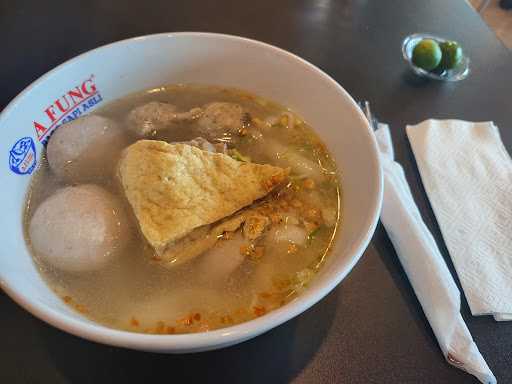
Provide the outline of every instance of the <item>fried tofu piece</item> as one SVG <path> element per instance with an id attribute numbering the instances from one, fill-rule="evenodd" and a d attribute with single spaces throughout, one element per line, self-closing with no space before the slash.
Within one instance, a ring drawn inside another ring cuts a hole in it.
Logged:
<path id="1" fill-rule="evenodd" d="M 233 233 L 241 226 L 245 219 L 245 216 L 242 211 L 228 218 L 213 226 L 207 225 L 195 229 L 188 235 L 176 242 L 173 246 L 167 247 L 159 259 L 161 265 L 167 268 L 172 268 L 189 261 L 210 249 L 213 248 L 221 236 L 226 233 Z"/>
<path id="2" fill-rule="evenodd" d="M 275 166 L 241 162 L 235 160 L 224 154 L 207 152 L 186 144 L 178 143 L 172 145 L 162 141 L 140 140 L 124 150 L 119 165 L 119 177 L 127 199 L 133 209 L 143 234 L 159 255 L 163 254 L 166 249 L 195 229 L 218 221 L 229 216 L 266 195 L 286 179 L 289 171 Z"/>

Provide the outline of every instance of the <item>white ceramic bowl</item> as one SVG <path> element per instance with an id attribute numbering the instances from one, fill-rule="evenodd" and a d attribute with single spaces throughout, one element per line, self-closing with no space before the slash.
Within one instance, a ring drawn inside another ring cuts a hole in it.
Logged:
<path id="1" fill-rule="evenodd" d="M 232 36 L 204 33 L 172 33 L 139 37 L 104 46 L 81 55 L 57 67 L 32 84 L 10 103 L 0 116 L 0 152 L 4 160 L 0 168 L 0 227 L 0 282 L 3 289 L 20 305 L 39 318 L 69 333 L 102 343 L 141 350 L 178 353 L 209 350 L 238 343 L 258 335 L 296 316 L 320 300 L 349 273 L 366 248 L 374 231 L 380 211 L 382 195 L 382 178 L 376 142 L 365 118 L 353 100 L 343 88 L 322 71 L 298 57 L 278 48 L 257 41 Z M 295 110 L 311 124 L 334 155 L 340 170 L 343 190 L 342 212 L 343 222 L 332 253 L 321 271 L 304 294 L 285 306 L 250 322 L 206 333 L 179 335 L 146 335 L 114 330 L 95 323 L 70 310 L 46 285 L 33 264 L 23 236 L 22 215 L 26 193 L 34 167 L 41 156 L 44 141 L 50 131 L 63 122 L 69 114 L 83 114 L 127 94 L 169 83 L 198 83 L 238 87 L 279 102 Z M 70 92 L 76 105 L 72 108 L 57 102 L 61 96 Z"/>

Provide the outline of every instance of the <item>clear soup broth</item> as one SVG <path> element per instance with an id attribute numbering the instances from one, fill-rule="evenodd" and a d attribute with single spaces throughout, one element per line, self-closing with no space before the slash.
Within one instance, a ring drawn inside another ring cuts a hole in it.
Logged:
<path id="1" fill-rule="evenodd" d="M 301 294 L 322 265 L 327 256 L 340 222 L 340 186 L 334 161 L 324 145 L 308 124 L 293 112 L 278 104 L 236 89 L 207 86 L 172 85 L 137 93 L 109 103 L 93 113 L 113 120 L 122 128 L 126 147 L 139 139 L 126 126 L 127 117 L 132 109 L 153 100 L 173 104 L 177 111 L 185 111 L 214 102 L 226 102 L 238 104 L 247 113 L 244 131 L 234 135 L 225 133 L 209 140 L 215 144 L 223 144 L 227 154 L 239 161 L 268 164 L 290 169 L 288 181 L 258 203 L 270 223 L 257 239 L 248 241 L 240 229 L 223 235 L 213 248 L 187 262 L 172 268 L 162 267 L 158 256 L 138 229 L 138 223 L 117 181 L 115 172 L 94 182 L 114 195 L 126 210 L 130 233 L 120 254 L 98 269 L 82 272 L 65 271 L 53 266 L 33 247 L 29 227 L 36 210 L 43 201 L 65 186 L 80 184 L 80 180 L 67 182 L 56 176 L 44 158 L 33 179 L 27 198 L 25 217 L 25 234 L 36 264 L 45 281 L 65 303 L 92 320 L 109 327 L 134 332 L 161 334 L 173 334 L 208 331 L 251 320 L 283 305 Z M 187 141 L 200 136 L 193 122 L 185 122 L 177 129 L 159 131 L 150 138 L 171 143 Z M 118 158 L 114 156 L 106 166 L 115 169 Z"/>

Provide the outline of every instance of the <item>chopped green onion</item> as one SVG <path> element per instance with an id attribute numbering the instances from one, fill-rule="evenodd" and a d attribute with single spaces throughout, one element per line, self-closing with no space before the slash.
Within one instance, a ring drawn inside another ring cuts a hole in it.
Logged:
<path id="1" fill-rule="evenodd" d="M 321 225 L 319 226 L 309 234 L 307 238 L 307 242 L 310 243 L 316 238 L 322 229 L 323 227 L 323 225 Z"/>
<path id="2" fill-rule="evenodd" d="M 238 161 L 245 162 L 251 162 L 251 158 L 247 156 L 242 155 L 237 149 L 231 149 L 229 150 L 228 151 L 228 155 L 234 159 Z"/>

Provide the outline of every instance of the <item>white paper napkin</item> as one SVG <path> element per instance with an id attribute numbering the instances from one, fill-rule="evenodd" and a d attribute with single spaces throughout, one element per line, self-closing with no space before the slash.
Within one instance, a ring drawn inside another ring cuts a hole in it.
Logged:
<path id="1" fill-rule="evenodd" d="M 512 320 L 512 162 L 501 141 L 497 127 L 492 122 L 476 123 L 454 120 L 428 120 L 415 126 L 407 126 L 407 132 L 421 176 L 425 188 L 473 315 L 493 314 L 496 320 Z"/>
<path id="2" fill-rule="evenodd" d="M 433 237 L 424 223 L 410 191 L 401 166 L 394 161 L 393 149 L 388 127 L 381 124 L 375 134 L 380 147 L 384 176 L 384 193 L 381 220 L 393 244 L 402 265 L 437 339 L 444 356 L 449 363 L 474 375 L 483 383 L 494 384 L 496 380 L 476 346 L 460 313 L 460 294 Z"/>

